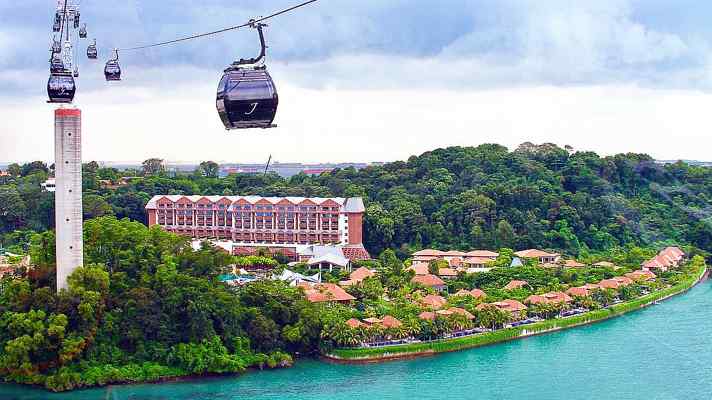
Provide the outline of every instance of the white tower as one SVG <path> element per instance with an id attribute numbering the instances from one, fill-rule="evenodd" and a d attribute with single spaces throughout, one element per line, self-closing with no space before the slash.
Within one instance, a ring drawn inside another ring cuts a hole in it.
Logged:
<path id="1" fill-rule="evenodd" d="M 57 290 L 68 287 L 67 278 L 76 268 L 83 265 L 82 194 L 81 124 L 81 110 L 74 108 L 61 108 L 55 110 L 55 176 L 56 180 L 55 203 L 56 245 Z"/>

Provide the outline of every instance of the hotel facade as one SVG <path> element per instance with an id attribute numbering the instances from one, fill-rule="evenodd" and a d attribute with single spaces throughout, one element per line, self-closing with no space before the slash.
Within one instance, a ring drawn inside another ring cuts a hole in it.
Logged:
<path id="1" fill-rule="evenodd" d="M 318 245 L 336 245 L 344 248 L 344 254 L 354 254 L 355 259 L 370 258 L 363 246 L 362 226 L 365 209 L 362 198 L 320 198 L 244 196 L 205 196 L 159 195 L 153 197 L 146 206 L 149 226 L 157 225 L 167 231 L 200 239 L 211 239 L 234 242 L 235 247 L 232 253 L 239 254 L 249 253 L 249 248 L 264 247 L 282 251 L 291 257 L 297 246 Z"/>

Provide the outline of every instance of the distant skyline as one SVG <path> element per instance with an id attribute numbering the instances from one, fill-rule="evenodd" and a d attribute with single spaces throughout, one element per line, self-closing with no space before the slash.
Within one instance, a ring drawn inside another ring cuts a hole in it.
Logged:
<path id="1" fill-rule="evenodd" d="M 364 1 L 326 0 L 271 21 L 267 33 L 270 69 L 280 92 L 277 129 L 236 133 L 223 131 L 214 107 L 215 89 L 223 67 L 236 58 L 250 56 L 257 51 L 256 33 L 245 30 L 165 48 L 122 54 L 125 81 L 110 85 L 103 82 L 102 67 L 110 47 L 140 44 L 223 27 L 294 4 L 297 0 L 226 0 L 151 2 L 130 1 L 114 3 L 84 0 L 82 17 L 101 48 L 99 62 L 80 61 L 81 75 L 76 103 L 84 112 L 84 160 L 140 160 L 154 156 L 171 160 L 233 160 L 258 163 L 272 154 L 275 159 L 303 162 L 359 162 L 400 160 L 440 147 L 498 143 L 514 149 L 520 142 L 552 142 L 606 155 L 629 152 L 647 153 L 657 159 L 709 159 L 712 93 L 712 3 L 692 0 L 604 0 L 587 2 L 520 0 L 446 0 L 435 3 L 418 0 Z M 52 159 L 52 106 L 44 103 L 54 0 L 0 2 L 0 13 L 5 16 L 0 32 L 0 160 Z"/>

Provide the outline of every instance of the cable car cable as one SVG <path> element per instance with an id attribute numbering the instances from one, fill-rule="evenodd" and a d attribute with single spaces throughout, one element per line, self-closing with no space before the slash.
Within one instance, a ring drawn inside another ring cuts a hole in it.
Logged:
<path id="1" fill-rule="evenodd" d="M 199 38 L 218 34 L 250 26 L 255 23 L 258 23 L 305 6 L 317 1 L 319 0 L 309 0 L 299 4 L 269 15 L 268 16 L 259 18 L 240 25 L 229 27 L 214 31 L 194 35 L 180 38 L 168 41 L 145 45 L 134 47 L 117 49 L 119 51 L 132 51 L 156 47 L 168 45 Z"/>

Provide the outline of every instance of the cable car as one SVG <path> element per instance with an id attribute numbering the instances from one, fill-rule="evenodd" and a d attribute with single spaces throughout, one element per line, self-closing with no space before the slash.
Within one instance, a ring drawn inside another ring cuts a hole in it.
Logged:
<path id="1" fill-rule="evenodd" d="M 121 69 L 118 61 L 119 59 L 118 50 L 114 50 L 115 57 L 106 62 L 104 73 L 106 81 L 121 81 Z"/>
<path id="2" fill-rule="evenodd" d="M 55 15 L 55 18 L 53 26 L 53 32 L 59 32 L 61 28 L 61 17 L 58 11 Z"/>
<path id="3" fill-rule="evenodd" d="M 47 86 L 47 90 L 49 99 L 48 103 L 72 103 L 76 90 L 75 82 L 71 73 L 65 70 L 61 72 L 52 72 L 50 75 Z"/>
<path id="4" fill-rule="evenodd" d="M 78 78 L 79 76 L 79 72 L 78 67 L 75 67 L 73 72 L 73 76 L 74 78 Z"/>
<path id="5" fill-rule="evenodd" d="M 98 51 L 96 45 L 96 39 L 94 39 L 93 43 L 88 46 L 87 49 L 87 57 L 90 59 L 97 59 L 98 57 Z"/>
<path id="6" fill-rule="evenodd" d="M 261 52 L 258 57 L 249 59 L 241 59 L 232 63 L 224 72 L 217 89 L 216 106 L 219 116 L 227 130 L 257 128 L 272 128 L 278 105 L 278 94 L 273 81 L 265 65 L 256 65 L 265 58 L 266 46 L 262 28 L 267 25 L 260 23 L 256 24 L 252 20 L 250 27 L 258 29 L 261 47 Z"/>
<path id="7" fill-rule="evenodd" d="M 60 73 L 65 72 L 65 67 L 61 57 L 57 56 L 57 53 L 53 53 L 53 55 L 50 61 L 50 72 L 53 73 Z"/>
<path id="8" fill-rule="evenodd" d="M 79 28 L 80 24 L 80 13 L 77 11 L 74 17 L 74 21 L 73 26 L 74 24 L 74 29 L 75 29 Z"/>
<path id="9" fill-rule="evenodd" d="M 57 38 L 53 38 L 52 43 L 51 51 L 54 53 L 60 53 L 61 51 L 61 46 L 60 42 L 55 39 Z"/>
<path id="10" fill-rule="evenodd" d="M 81 38 L 85 38 L 87 37 L 87 33 L 86 24 L 83 24 L 80 30 L 79 31 L 79 37 Z"/>

